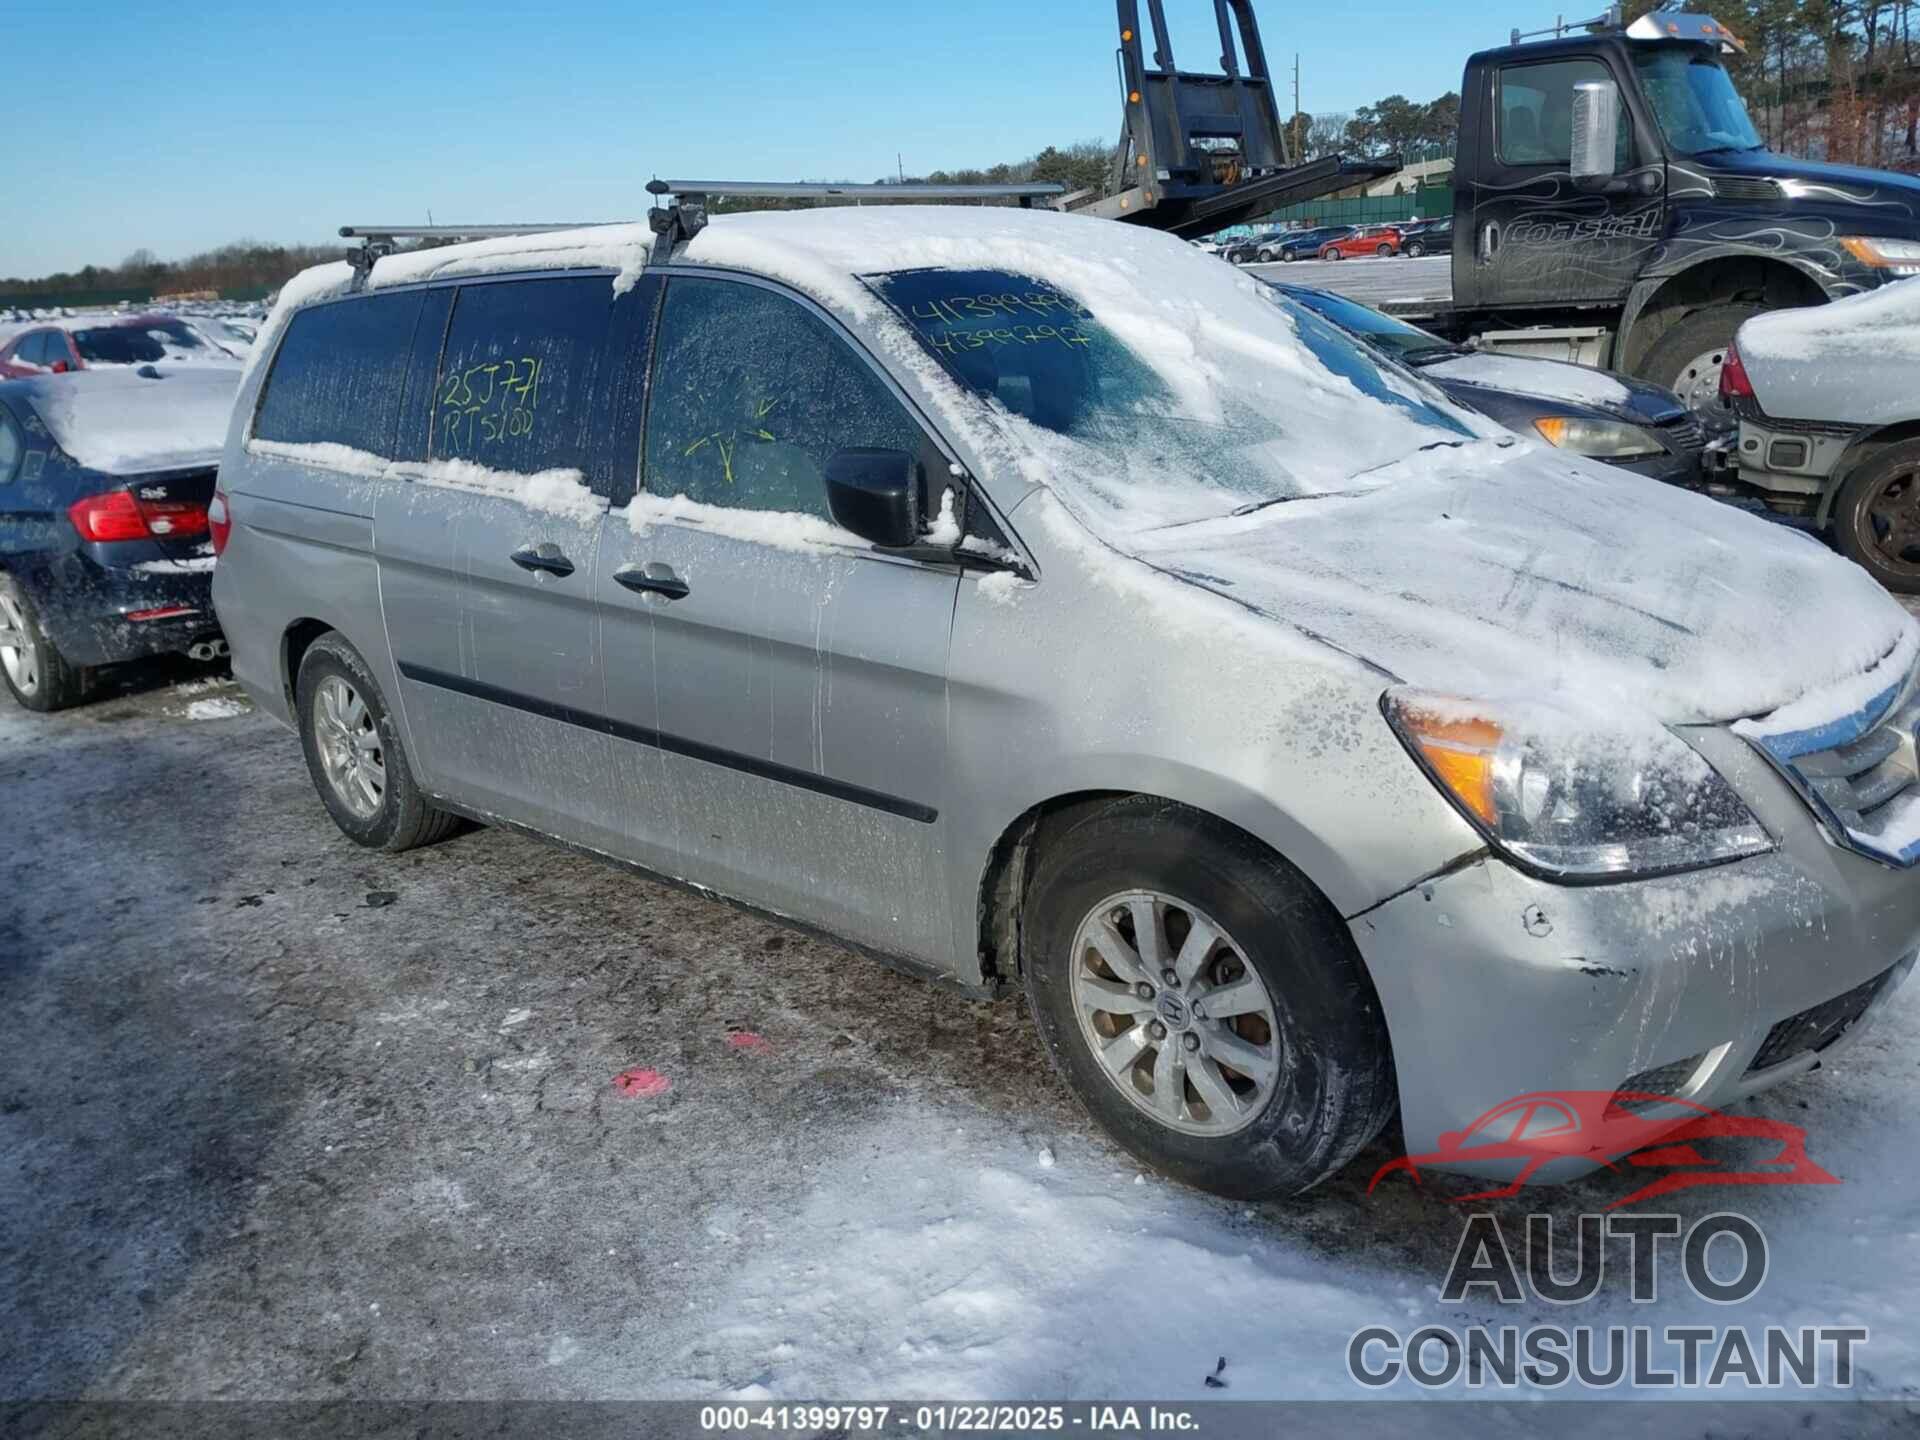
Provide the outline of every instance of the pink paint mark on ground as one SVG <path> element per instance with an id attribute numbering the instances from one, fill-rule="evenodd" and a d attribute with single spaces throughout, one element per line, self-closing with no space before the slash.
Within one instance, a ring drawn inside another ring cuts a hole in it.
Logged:
<path id="1" fill-rule="evenodd" d="M 636 1066 L 622 1071 L 613 1077 L 613 1085 L 621 1095 L 630 1098 L 650 1098 L 665 1094 L 671 1089 L 671 1082 L 665 1075 L 650 1067 Z"/>
<path id="2" fill-rule="evenodd" d="M 733 1031 L 728 1034 L 727 1043 L 732 1049 L 752 1053 L 764 1053 L 771 1050 L 770 1042 L 763 1036 L 755 1032 L 747 1031 Z"/>

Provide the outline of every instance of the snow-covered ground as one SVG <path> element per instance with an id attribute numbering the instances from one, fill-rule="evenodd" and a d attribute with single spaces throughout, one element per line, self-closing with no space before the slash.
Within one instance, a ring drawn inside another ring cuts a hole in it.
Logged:
<path id="1" fill-rule="evenodd" d="M 0 1053 L 0 1396 L 707 1398 L 1356 1398 L 1345 1347 L 1359 1327 L 1551 1322 L 1866 1325 L 1857 1394 L 1920 1403 L 1920 1232 L 1912 1096 L 1920 1075 L 1920 992 L 1900 995 L 1879 1027 L 1831 1067 L 1744 1107 L 1806 1126 L 1809 1153 L 1840 1186 L 1693 1190 L 1658 1205 L 1688 1218 L 1737 1209 L 1765 1231 L 1772 1265 L 1759 1294 L 1732 1312 L 1691 1298 L 1669 1273 L 1655 1306 L 1633 1306 L 1617 1264 L 1591 1307 L 1442 1303 L 1437 1294 L 1463 1223 L 1458 1191 L 1365 1182 L 1394 1152 L 1390 1136 L 1324 1189 L 1296 1202 L 1231 1205 L 1144 1174 L 1066 1101 L 1031 1036 L 1021 1002 L 963 1002 L 825 943 L 513 835 L 478 830 L 405 858 L 370 855 L 341 840 L 313 797 L 296 742 L 225 685 L 183 671 L 60 717 L 0 708 L 0 976 L 12 1037 Z M 1598 1181 L 1493 1204 L 1515 1236 L 1533 1208 L 1567 1223 L 1622 1193 Z M 1499 1434 L 1479 1409 L 1427 1413 L 1428 1430 Z M 1594 1411 L 1551 1422 L 1610 1433 L 1640 1428 Z"/>

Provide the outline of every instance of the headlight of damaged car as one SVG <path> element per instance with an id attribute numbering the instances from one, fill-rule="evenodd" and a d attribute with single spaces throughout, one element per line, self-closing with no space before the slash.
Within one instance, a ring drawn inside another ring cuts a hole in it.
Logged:
<path id="1" fill-rule="evenodd" d="M 1533 426 L 1541 436 L 1556 447 L 1596 459 L 1619 460 L 1652 456 L 1664 453 L 1664 448 L 1655 436 L 1646 429 L 1629 423 L 1561 416 L 1536 419 Z"/>
<path id="2" fill-rule="evenodd" d="M 1551 878 L 1599 880 L 1643 876 L 1696 868 L 1771 850 L 1775 843 L 1737 794 L 1691 747 L 1663 727 L 1589 727 L 1568 714 L 1535 707 L 1499 707 L 1401 689 L 1388 693 L 1383 706 L 1391 725 L 1434 782 L 1492 845 L 1525 868 Z"/>

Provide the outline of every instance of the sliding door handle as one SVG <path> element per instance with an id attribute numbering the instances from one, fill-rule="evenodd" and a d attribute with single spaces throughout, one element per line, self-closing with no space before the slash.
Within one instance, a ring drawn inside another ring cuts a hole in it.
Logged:
<path id="1" fill-rule="evenodd" d="M 574 573 L 576 566 L 552 543 L 544 543 L 536 547 L 524 547 L 512 553 L 510 558 L 514 564 L 531 572 L 542 572 L 565 578 Z"/>
<path id="2" fill-rule="evenodd" d="M 676 600 L 690 594 L 690 587 L 686 581 L 677 576 L 669 566 L 661 562 L 650 562 L 643 567 L 629 565 L 615 572 L 612 578 L 621 586 L 635 592 L 657 594 L 669 600 Z"/>

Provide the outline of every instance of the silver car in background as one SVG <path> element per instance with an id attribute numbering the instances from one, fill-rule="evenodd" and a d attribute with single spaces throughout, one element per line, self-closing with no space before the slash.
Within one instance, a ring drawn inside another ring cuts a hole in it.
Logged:
<path id="1" fill-rule="evenodd" d="M 787 918 L 979 995 L 1022 987 L 1057 1069 L 1126 1148 L 1186 1182 L 1240 1197 L 1303 1190 L 1345 1164 L 1398 1113 L 1411 1152 L 1522 1092 L 1630 1090 L 1717 1105 L 1812 1069 L 1909 971 L 1920 931 L 1915 623 L 1857 568 L 1747 515 L 1510 435 L 1248 278 L 1172 238 L 1103 221 L 1013 210 L 886 207 L 721 218 L 674 244 L 628 226 L 484 242 L 313 270 L 288 287 L 252 355 L 221 471 L 215 597 L 238 675 L 263 709 L 298 729 L 320 798 L 348 837 L 393 852 L 443 836 L 460 816 L 526 829 Z"/>
<path id="2" fill-rule="evenodd" d="M 1770 510 L 1799 518 L 1831 536 L 1837 547 L 1895 593 L 1920 594 L 1920 379 L 1920 280 L 1908 279 L 1822 306 L 1769 312 L 1743 323 L 1721 374 L 1721 398 L 1741 422 L 1733 461 L 1740 486 L 1762 497 Z"/>

